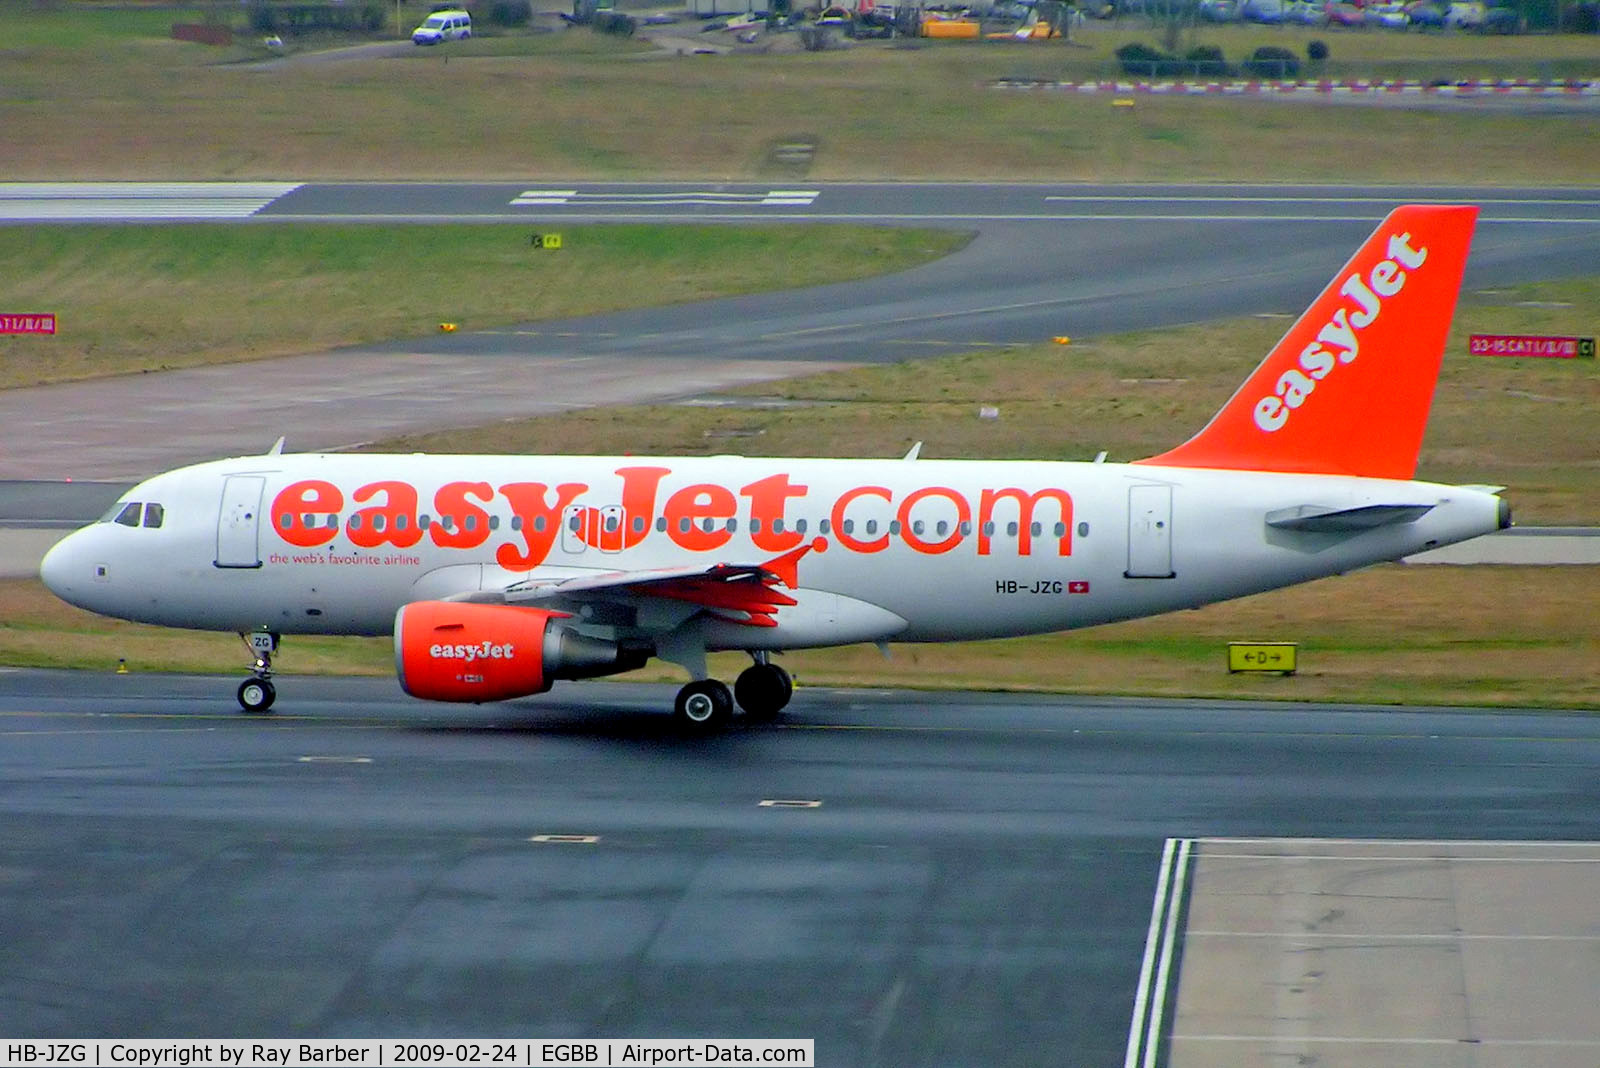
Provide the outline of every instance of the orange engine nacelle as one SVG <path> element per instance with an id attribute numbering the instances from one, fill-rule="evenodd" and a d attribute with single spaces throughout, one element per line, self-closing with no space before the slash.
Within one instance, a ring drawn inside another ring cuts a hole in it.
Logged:
<path id="1" fill-rule="evenodd" d="M 536 608 L 429 601 L 405 604 L 396 615 L 394 633 L 397 673 L 402 688 L 412 696 L 435 701 L 481 702 L 505 700 L 545 692 L 555 679 L 588 677 L 632 669 L 645 663 L 648 651 L 623 649 L 617 643 L 583 635 L 561 624 L 566 614 Z"/>

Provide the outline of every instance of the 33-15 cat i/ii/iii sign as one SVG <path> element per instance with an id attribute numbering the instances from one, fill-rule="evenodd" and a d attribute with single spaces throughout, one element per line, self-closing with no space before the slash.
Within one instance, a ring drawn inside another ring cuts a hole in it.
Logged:
<path id="1" fill-rule="evenodd" d="M 0 334 L 47 334 L 52 335 L 56 333 L 56 316 L 52 314 L 8 314 L 0 313 Z"/>
<path id="2" fill-rule="evenodd" d="M 1473 334 L 1469 340 L 1469 353 L 1473 355 L 1552 358 L 1596 358 L 1596 338 L 1529 335 L 1487 335 Z"/>

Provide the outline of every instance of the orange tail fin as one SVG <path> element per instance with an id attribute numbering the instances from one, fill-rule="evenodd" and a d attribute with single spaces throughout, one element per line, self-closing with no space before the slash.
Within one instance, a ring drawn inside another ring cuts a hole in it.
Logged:
<path id="1" fill-rule="evenodd" d="M 1184 445 L 1138 463 L 1173 466 L 1352 475 L 1412 479 L 1478 210 L 1470 206 L 1404 206 L 1391 213 L 1204 429 Z"/>

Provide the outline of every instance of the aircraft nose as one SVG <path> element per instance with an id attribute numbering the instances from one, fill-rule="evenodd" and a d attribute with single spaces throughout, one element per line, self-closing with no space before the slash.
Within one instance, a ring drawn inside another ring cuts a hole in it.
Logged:
<path id="1" fill-rule="evenodd" d="M 84 557 L 81 532 L 75 532 L 60 540 L 47 551 L 40 564 L 40 577 L 48 589 L 57 596 L 72 603 L 78 603 L 73 594 L 75 589 L 81 589 L 90 577 L 87 570 L 89 566 Z"/>

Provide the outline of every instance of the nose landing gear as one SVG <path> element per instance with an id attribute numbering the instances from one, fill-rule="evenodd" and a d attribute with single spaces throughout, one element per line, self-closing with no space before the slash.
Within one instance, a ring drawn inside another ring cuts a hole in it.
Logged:
<path id="1" fill-rule="evenodd" d="M 259 714 L 267 712 L 273 704 L 276 695 L 275 688 L 271 681 L 271 658 L 278 648 L 279 634 L 270 632 L 252 632 L 239 635 L 250 650 L 254 661 L 251 677 L 240 684 L 237 693 L 237 699 L 244 713 Z"/>

